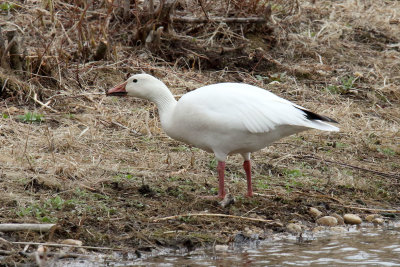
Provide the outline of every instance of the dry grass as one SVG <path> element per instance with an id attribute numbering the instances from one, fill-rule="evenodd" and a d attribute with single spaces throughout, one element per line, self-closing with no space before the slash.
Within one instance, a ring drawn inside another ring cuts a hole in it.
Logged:
<path id="1" fill-rule="evenodd" d="M 33 235 L 13 235 L 22 241 L 68 238 L 83 239 L 85 244 L 130 247 L 138 247 L 174 244 L 190 238 L 194 243 L 211 242 L 227 242 L 232 233 L 246 228 L 246 223 L 227 219 L 189 218 L 185 221 L 151 223 L 149 218 L 204 211 L 242 215 L 248 212 L 263 219 L 297 220 L 311 221 L 304 207 L 324 204 L 320 208 L 328 213 L 347 211 L 339 208 L 328 208 L 333 196 L 341 204 L 397 208 L 399 201 L 400 145 L 400 57 L 399 44 L 400 2 L 382 1 L 317 1 L 314 5 L 307 1 L 301 1 L 301 12 L 285 17 L 272 15 L 277 45 L 265 52 L 265 57 L 275 60 L 274 68 L 254 72 L 228 69 L 211 71 L 188 69 L 164 62 L 145 51 L 135 51 L 125 46 L 116 46 L 109 61 L 80 63 L 61 60 L 61 56 L 48 58 L 48 63 L 54 65 L 52 81 L 40 76 L 33 76 L 25 82 L 35 92 L 41 95 L 41 102 L 52 101 L 50 105 L 57 113 L 32 101 L 24 102 L 22 98 L 8 98 L 0 103 L 1 113 L 7 115 L 1 120 L 0 135 L 0 166 L 1 209 L 0 222 L 56 221 L 63 227 L 52 237 Z M 150 72 L 162 79 L 177 96 L 204 85 L 224 81 L 241 81 L 262 87 L 294 102 L 340 121 L 341 132 L 337 133 L 310 131 L 287 138 L 253 155 L 254 191 L 269 196 L 244 199 L 245 181 L 240 157 L 230 157 L 228 161 L 227 184 L 231 193 L 237 197 L 237 203 L 225 211 L 216 202 L 201 200 L 198 196 L 215 193 L 217 182 L 213 156 L 170 139 L 161 130 L 156 107 L 141 100 L 109 98 L 99 93 L 124 80 L 126 73 Z M 51 25 L 47 31 L 34 19 L 34 13 L 25 9 L 9 23 L 24 28 L 28 23 L 44 36 L 52 36 Z M 28 111 L 44 114 L 42 123 L 24 123 L 18 117 Z M 47 38 L 28 40 L 30 49 L 39 51 Z M 182 230 L 184 234 L 171 235 L 166 233 L 171 230 Z M 255 222 L 251 227 L 265 229 L 269 227 Z M 49 50 L 56 48 L 61 39 L 49 46 Z M 43 19 L 50 20 L 50 15 L 43 11 Z M 258 43 L 257 38 L 253 36 L 253 43 Z M 269 83 L 275 78 L 279 83 Z"/>

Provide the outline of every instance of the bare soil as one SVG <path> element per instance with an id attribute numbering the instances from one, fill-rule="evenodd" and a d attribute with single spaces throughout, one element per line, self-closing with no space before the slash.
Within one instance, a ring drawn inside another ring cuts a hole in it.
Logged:
<path id="1" fill-rule="evenodd" d="M 285 231 L 287 222 L 300 222 L 307 227 L 315 227 L 315 220 L 308 212 L 308 207 L 316 207 L 325 214 L 374 213 L 368 209 L 398 209 L 400 204 L 400 38 L 400 1 L 301 1 L 290 10 L 278 0 L 272 7 L 272 14 L 263 30 L 247 27 L 243 35 L 238 36 L 240 25 L 231 26 L 213 23 L 206 37 L 195 27 L 191 30 L 198 41 L 196 46 L 183 37 L 172 46 L 167 34 L 161 39 L 161 48 L 150 50 L 141 45 L 124 42 L 124 37 L 132 41 L 127 23 L 103 6 L 89 9 L 84 17 L 85 33 L 80 35 L 77 29 L 85 6 L 66 1 L 54 1 L 55 15 L 36 1 L 5 1 L 15 5 L 12 9 L 0 11 L 2 32 L 15 29 L 21 34 L 31 69 L 23 74 L 2 68 L 0 74 L 1 101 L 0 106 L 0 223 L 55 223 L 59 226 L 50 233 L 20 232 L 4 233 L 0 236 L 8 241 L 59 242 L 65 239 L 81 240 L 85 246 L 107 247 L 138 252 L 163 247 L 183 247 L 190 250 L 196 247 L 231 242 L 237 233 L 256 233 L 263 239 L 273 231 Z M 217 193 L 216 162 L 212 155 L 170 139 L 162 131 L 156 107 L 150 103 L 137 99 L 106 97 L 104 91 L 125 80 L 128 75 L 142 71 L 153 74 L 165 82 L 177 97 L 203 85 L 229 81 L 249 83 L 269 90 L 280 96 L 319 113 L 339 120 L 341 132 L 335 133 L 309 131 L 286 138 L 252 156 L 255 197 L 245 198 L 246 182 L 240 156 L 231 156 L 227 163 L 227 185 L 236 202 L 223 209 L 217 200 L 207 200 L 201 197 Z M 107 23 L 109 51 L 104 60 L 96 61 L 83 55 L 79 42 L 83 36 L 96 44 L 96 35 L 90 36 L 90 29 L 99 34 L 98 27 Z M 16 252 L 3 258 L 4 262 L 28 262 L 32 260 L 17 253 L 24 246 L 0 244 L 0 249 Z M 218 44 L 226 48 L 228 36 L 232 36 L 232 48 L 245 47 L 216 55 L 216 49 L 207 50 L 206 45 Z M 188 216 L 192 213 L 226 214 L 274 221 L 270 223 L 230 217 Z M 210 16 L 214 14 L 211 1 L 203 1 Z M 194 14 L 203 14 L 200 6 L 193 1 Z M 381 212 L 388 219 L 396 218 L 396 213 Z M 155 220 L 172 215 L 183 215 L 170 220 Z M 180 34 L 188 29 L 178 25 L 175 30 Z"/>

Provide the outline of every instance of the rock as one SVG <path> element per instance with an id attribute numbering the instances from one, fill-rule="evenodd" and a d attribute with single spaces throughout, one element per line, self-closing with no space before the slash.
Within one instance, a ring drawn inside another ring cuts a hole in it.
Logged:
<path id="1" fill-rule="evenodd" d="M 317 209 L 313 207 L 310 207 L 309 210 L 310 215 L 314 217 L 315 218 L 317 218 L 321 216 L 322 214 L 322 212 Z"/>
<path id="2" fill-rule="evenodd" d="M 373 224 L 376 225 L 383 225 L 384 223 L 384 219 L 377 217 L 379 218 L 374 218 L 372 221 Z"/>
<path id="3" fill-rule="evenodd" d="M 338 220 L 337 221 L 338 225 L 342 225 L 344 224 L 344 220 L 343 217 L 336 213 L 334 213 L 330 215 L 334 217 Z"/>
<path id="4" fill-rule="evenodd" d="M 228 245 L 215 245 L 215 251 L 226 251 L 230 248 L 229 247 Z"/>
<path id="5" fill-rule="evenodd" d="M 343 217 L 345 223 L 348 224 L 357 225 L 362 223 L 362 219 L 358 216 L 354 214 L 345 214 Z"/>
<path id="6" fill-rule="evenodd" d="M 346 232 L 346 229 L 344 227 L 336 226 L 335 227 L 331 227 L 330 230 L 337 233 L 342 233 Z"/>
<path id="7" fill-rule="evenodd" d="M 365 218 L 366 221 L 371 222 L 376 218 L 380 217 L 380 215 L 376 214 L 369 214 L 371 215 L 367 215 Z"/>
<path id="8" fill-rule="evenodd" d="M 335 217 L 331 216 L 325 216 L 320 218 L 316 221 L 319 225 L 328 226 L 336 226 L 338 224 L 338 220 Z"/>
<path id="9" fill-rule="evenodd" d="M 325 228 L 324 226 L 316 226 L 318 227 L 313 228 L 312 232 L 315 233 L 317 233 L 326 229 Z"/>
<path id="10" fill-rule="evenodd" d="M 302 229 L 301 225 L 300 225 L 296 223 L 290 223 L 288 224 L 287 224 L 286 228 L 288 232 L 295 234 L 300 233 L 302 233 Z"/>

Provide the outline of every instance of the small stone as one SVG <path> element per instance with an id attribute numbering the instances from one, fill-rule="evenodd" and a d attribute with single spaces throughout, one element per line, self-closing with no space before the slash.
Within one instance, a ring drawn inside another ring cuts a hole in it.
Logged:
<path id="1" fill-rule="evenodd" d="M 357 225 L 355 224 L 360 224 L 362 223 L 362 219 L 358 216 L 354 214 L 345 214 L 343 217 L 345 223 L 348 224 Z"/>
<path id="2" fill-rule="evenodd" d="M 331 227 L 330 230 L 337 233 L 342 233 L 346 232 L 346 229 L 344 227 L 336 226 L 335 227 Z"/>
<path id="3" fill-rule="evenodd" d="M 384 219 L 377 217 L 379 218 L 374 218 L 372 221 L 373 224 L 376 225 L 383 225 L 384 223 Z"/>
<path id="4" fill-rule="evenodd" d="M 380 217 L 379 216 L 378 214 L 369 214 L 371 215 L 367 215 L 365 218 L 366 221 L 371 222 L 376 218 Z"/>
<path id="5" fill-rule="evenodd" d="M 318 226 L 314 228 L 313 228 L 312 232 L 315 233 L 325 230 L 325 227 L 323 226 Z"/>
<path id="6" fill-rule="evenodd" d="M 229 247 L 228 245 L 215 245 L 215 251 L 226 251 L 230 248 Z"/>
<path id="7" fill-rule="evenodd" d="M 300 225 L 296 223 L 291 223 L 287 224 L 286 228 L 288 232 L 293 233 L 293 234 L 300 233 L 302 232 L 302 228 L 301 225 Z"/>
<path id="8" fill-rule="evenodd" d="M 322 212 L 317 209 L 313 207 L 310 207 L 309 210 L 310 215 L 314 217 L 315 218 L 317 218 L 321 216 L 322 214 Z"/>
<path id="9" fill-rule="evenodd" d="M 319 225 L 328 226 L 336 226 L 338 223 L 337 219 L 335 217 L 331 216 L 325 216 L 320 218 L 316 221 Z"/>
<path id="10" fill-rule="evenodd" d="M 338 220 L 337 221 L 338 225 L 342 225 L 344 224 L 344 220 L 343 217 L 336 213 L 334 213 L 330 215 L 334 217 Z"/>
<path id="11" fill-rule="evenodd" d="M 250 235 L 249 236 L 253 234 L 253 230 L 252 230 L 248 227 L 246 227 L 244 231 L 245 231 L 246 235 Z"/>

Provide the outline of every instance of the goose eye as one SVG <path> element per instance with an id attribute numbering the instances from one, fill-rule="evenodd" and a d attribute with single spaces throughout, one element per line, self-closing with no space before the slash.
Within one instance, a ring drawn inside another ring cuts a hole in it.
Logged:
<path id="1" fill-rule="evenodd" d="M 133 83 L 137 83 L 137 79 L 133 79 L 132 81 Z"/>

